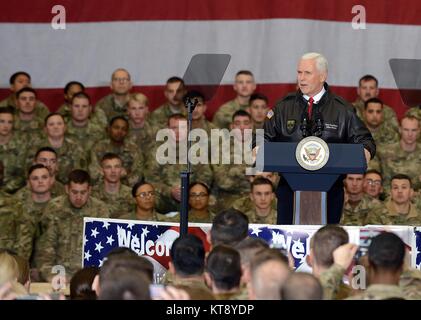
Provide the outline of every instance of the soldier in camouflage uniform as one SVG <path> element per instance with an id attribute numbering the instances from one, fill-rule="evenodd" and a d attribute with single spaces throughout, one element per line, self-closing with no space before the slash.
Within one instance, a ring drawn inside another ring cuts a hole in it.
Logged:
<path id="1" fill-rule="evenodd" d="M 3 190 L 7 192 L 12 193 L 16 191 L 24 185 L 24 171 L 26 156 L 26 136 L 13 131 L 13 122 L 14 116 L 12 107 L 0 107 L 0 158 L 2 161 L 5 168 L 4 177 L 4 183 Z"/>
<path id="2" fill-rule="evenodd" d="M 151 184 L 142 182 L 137 182 L 133 187 L 131 193 L 132 196 L 136 205 L 135 209 L 130 211 L 125 214 L 120 216 L 119 218 L 122 219 L 134 220 L 151 221 L 179 222 L 179 216 L 174 216 L 170 217 L 170 216 L 162 214 L 156 211 L 155 207 L 156 203 L 156 193 L 154 188 Z"/>
<path id="3" fill-rule="evenodd" d="M 379 94 L 378 81 L 374 76 L 370 75 L 364 75 L 359 81 L 359 86 L 357 90 L 358 96 L 357 100 L 353 102 L 353 106 L 355 107 L 357 115 L 365 122 L 364 115 L 364 102 L 371 98 L 377 98 Z M 384 104 L 383 105 L 384 121 L 386 125 L 396 131 L 398 130 L 398 123 L 395 111 L 390 107 Z"/>
<path id="4" fill-rule="evenodd" d="M 385 200 L 386 196 L 383 191 L 383 178 L 380 172 L 376 170 L 367 170 L 364 175 L 363 189 L 365 194 L 373 198 L 378 200 L 383 201 Z"/>
<path id="5" fill-rule="evenodd" d="M 179 211 L 180 200 L 181 198 L 180 172 L 187 169 L 186 159 L 187 157 L 187 120 L 182 114 L 174 114 L 168 118 L 169 127 L 167 132 L 168 136 L 168 140 L 164 143 L 157 142 L 155 149 L 150 154 L 148 161 L 148 170 L 145 174 L 146 181 L 152 183 L 161 197 L 163 206 L 159 209 L 163 214 L 172 211 Z M 204 160 L 207 163 L 198 163 L 191 166 L 192 172 L 190 179 L 191 182 L 200 181 L 208 185 L 212 185 L 213 176 L 211 168 L 206 157 Z"/>
<path id="6" fill-rule="evenodd" d="M 155 143 L 155 129 L 150 122 L 148 115 L 149 115 L 149 102 L 148 98 L 144 95 L 140 93 L 131 94 L 128 104 L 127 112 L 129 120 L 129 131 L 127 139 L 132 142 L 136 144 L 141 150 L 151 150 Z"/>
<path id="7" fill-rule="evenodd" d="M 0 107 L 4 107 L 9 106 L 13 107 L 16 111 L 17 107 L 17 93 L 23 88 L 31 87 L 31 78 L 29 74 L 25 72 L 20 71 L 13 74 L 10 78 L 10 88 L 13 93 L 5 99 L 0 102 Z M 37 119 L 43 120 L 49 113 L 49 109 L 41 101 L 37 100 L 35 102 L 35 114 Z"/>
<path id="8" fill-rule="evenodd" d="M 27 158 L 27 165 L 29 166 L 33 161 L 37 152 L 40 148 L 47 147 L 53 148 L 57 155 L 58 161 L 58 173 L 56 177 L 61 183 L 66 184 L 69 173 L 74 169 L 85 169 L 87 166 L 86 154 L 80 146 L 71 139 L 65 136 L 66 127 L 62 116 L 57 113 L 52 113 L 46 118 L 45 125 L 46 136 L 35 141 L 32 146 L 28 151 Z"/>
<path id="9" fill-rule="evenodd" d="M 373 238 L 368 249 L 368 264 L 369 272 L 367 272 L 369 285 L 366 290 L 358 294 L 348 298 L 352 300 L 378 300 L 401 299 L 407 299 L 401 287 L 399 287 L 399 281 L 403 270 L 405 253 L 405 244 L 398 236 L 390 232 L 384 232 Z"/>
<path id="10" fill-rule="evenodd" d="M 387 225 L 421 225 L 421 213 L 415 204 L 411 203 L 411 199 L 414 193 L 410 177 L 402 174 L 399 174 L 392 177 L 391 186 L 391 196 L 390 200 L 380 207 L 377 208 L 369 213 L 366 220 L 366 224 Z"/>
<path id="11" fill-rule="evenodd" d="M 105 126 L 99 123 L 92 118 L 91 119 L 92 109 L 89 96 L 86 93 L 80 92 L 73 96 L 70 108 L 71 117 L 67 124 L 67 128 L 66 135 L 82 147 L 86 154 L 88 154 L 94 144 L 98 141 L 105 138 Z"/>
<path id="12" fill-rule="evenodd" d="M 418 190 L 421 186 L 420 174 L 421 162 L 421 146 L 417 143 L 417 139 L 420 133 L 420 128 L 419 121 L 414 117 L 404 117 L 401 121 L 401 127 L 400 129 L 401 137 L 399 142 L 379 148 L 375 157 L 378 162 L 372 160 L 369 164 L 370 169 L 377 169 L 379 166 L 384 179 L 384 186 L 386 190 L 388 190 L 392 176 L 399 173 L 404 173 L 411 177 L 415 190 Z"/>
<path id="13" fill-rule="evenodd" d="M 362 174 L 348 174 L 344 182 L 345 189 L 346 193 L 340 224 L 343 225 L 348 225 L 361 226 L 365 225 L 365 220 L 369 212 L 376 208 L 381 206 L 381 202 L 365 194 L 363 189 L 364 179 L 363 181 L 364 175 Z"/>
<path id="14" fill-rule="evenodd" d="M 401 275 L 399 285 L 403 292 L 406 299 L 411 300 L 421 300 L 421 271 L 417 269 L 406 268 Z"/>
<path id="15" fill-rule="evenodd" d="M 364 117 L 365 123 L 367 127 L 370 131 L 375 141 L 377 147 L 389 144 L 396 143 L 399 141 L 399 133 L 397 129 L 387 124 L 384 120 L 384 104 L 380 99 L 376 98 L 370 98 L 365 102 L 364 107 Z"/>
<path id="16" fill-rule="evenodd" d="M 51 194 L 51 190 L 53 179 L 48 168 L 41 164 L 34 164 L 28 171 L 28 190 L 27 195 L 23 198 L 16 196 L 14 197 L 23 204 L 23 215 L 21 219 L 20 232 L 18 248 L 19 255 L 30 261 L 35 241 L 39 238 L 42 232 L 39 224 L 44 210 L 52 198 Z"/>
<path id="17" fill-rule="evenodd" d="M 166 102 L 151 113 L 150 119 L 153 126 L 156 130 L 162 129 L 166 127 L 168 123 L 168 119 L 171 115 L 176 114 L 181 114 L 186 115 L 186 109 L 183 100 L 183 98 L 186 93 L 185 85 L 183 79 L 176 77 L 172 77 L 167 80 L 164 94 L 166 99 Z"/>
<path id="18" fill-rule="evenodd" d="M 43 232 L 36 246 L 34 261 L 43 279 L 49 281 L 52 277 L 51 268 L 55 265 L 62 265 L 65 267 L 66 277 L 70 278 L 81 266 L 83 235 L 83 217 L 105 218 L 109 218 L 109 212 L 106 205 L 101 201 L 90 196 L 91 191 L 89 174 L 85 171 L 81 170 L 74 170 L 69 175 L 68 179 L 69 183 L 66 186 L 67 195 L 59 197 L 51 201 L 45 209 L 41 222 L 41 227 Z"/>
<path id="19" fill-rule="evenodd" d="M 31 88 L 23 88 L 16 94 L 17 98 L 17 108 L 18 112 L 14 119 L 14 130 L 20 133 L 26 134 L 28 138 L 31 142 L 41 137 L 43 134 L 42 130 L 44 125 L 44 121 L 45 117 L 41 116 L 37 116 L 35 106 L 36 99 L 36 95 L 35 91 Z"/>
<path id="20" fill-rule="evenodd" d="M 421 105 L 413 107 L 406 111 L 404 115 L 405 117 L 408 116 L 417 118 L 419 122 L 420 121 L 421 123 Z M 421 134 L 418 138 L 418 142 L 421 142 Z"/>
<path id="21" fill-rule="evenodd" d="M 237 73 L 235 77 L 234 90 L 237 94 L 235 99 L 227 102 L 219 107 L 213 118 L 213 124 L 217 127 L 222 129 L 224 128 L 229 129 L 230 125 L 232 121 L 232 117 L 235 112 L 239 110 L 246 110 L 249 106 L 249 101 L 250 97 L 253 93 L 256 87 L 253 74 L 247 70 L 242 70 Z"/>
<path id="22" fill-rule="evenodd" d="M 118 218 L 122 215 L 133 211 L 134 205 L 131 193 L 131 188 L 122 184 L 120 180 L 124 169 L 123 168 L 121 159 L 117 154 L 107 153 L 101 158 L 101 164 L 103 179 L 100 183 L 93 187 L 92 192 L 92 196 L 104 202 L 107 206 L 110 212 L 110 218 Z"/>
<path id="23" fill-rule="evenodd" d="M 276 224 L 277 220 L 277 210 L 272 207 L 273 199 L 275 198 L 274 189 L 272 182 L 268 179 L 261 177 L 256 177 L 251 184 L 250 198 L 253 204 L 252 210 L 242 212 L 247 215 L 249 219 L 249 223 L 262 224 Z"/>
<path id="24" fill-rule="evenodd" d="M 71 109 L 70 111 L 73 96 L 78 93 L 86 91 L 85 90 L 85 88 L 83 84 L 77 81 L 70 81 L 65 85 L 64 90 L 64 103 L 58 108 L 57 112 L 61 114 L 65 120 L 66 124 L 70 121 L 71 117 Z"/>
<path id="25" fill-rule="evenodd" d="M 145 165 L 143 150 L 139 150 L 138 146 L 126 139 L 128 132 L 129 124 L 127 119 L 122 116 L 115 116 L 110 122 L 108 129 L 108 134 L 109 138 L 97 142 L 92 149 L 90 155 L 90 160 L 89 171 L 96 184 L 100 179 L 102 174 L 101 161 L 102 157 L 107 153 L 113 153 L 118 155 L 123 163 L 124 171 L 122 182 L 127 185 L 131 186 L 142 179 L 144 175 Z"/>
<path id="26" fill-rule="evenodd" d="M 223 148 L 220 148 L 222 155 L 219 159 L 219 164 L 212 164 L 215 182 L 214 187 L 215 196 L 218 198 L 217 207 L 217 211 L 230 208 L 235 200 L 250 193 L 250 184 L 249 179 L 246 175 L 245 169 L 251 166 L 246 163 L 246 154 L 249 138 L 251 135 L 252 124 L 250 116 L 246 111 L 238 110 L 233 114 L 231 128 L 234 129 L 233 136 L 230 140 L 230 147 L 229 151 Z M 229 161 L 228 165 L 223 163 L 224 159 Z M 235 163 L 236 158 L 240 160 L 240 163 Z"/>
<path id="27" fill-rule="evenodd" d="M 113 118 L 117 116 L 126 116 L 127 109 L 127 105 L 130 95 L 130 91 L 132 88 L 132 84 L 131 77 L 128 71 L 124 69 L 120 68 L 114 71 L 111 78 L 111 82 L 110 86 L 112 93 L 106 96 L 99 100 L 94 108 L 95 112 L 101 110 L 105 113 L 107 120 L 107 124 Z"/>
<path id="28" fill-rule="evenodd" d="M 206 223 L 211 223 L 215 215 L 215 213 L 209 208 L 210 188 L 206 184 L 199 182 L 195 182 L 190 184 L 189 191 L 189 202 L 190 208 L 188 218 L 189 222 Z"/>
<path id="29" fill-rule="evenodd" d="M 264 122 L 266 118 L 269 111 L 268 102 L 268 98 L 264 95 L 260 93 L 253 93 L 250 98 L 248 112 L 250 113 L 253 123 L 253 129 L 263 129 Z"/>

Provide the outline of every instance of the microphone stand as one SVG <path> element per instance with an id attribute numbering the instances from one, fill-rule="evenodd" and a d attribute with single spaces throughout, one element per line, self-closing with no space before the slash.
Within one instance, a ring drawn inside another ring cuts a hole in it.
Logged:
<path id="1" fill-rule="evenodd" d="M 188 123 L 187 136 L 187 170 L 180 173 L 181 183 L 181 192 L 180 215 L 180 236 L 188 234 L 188 220 L 189 198 L 189 188 L 190 182 L 191 166 L 189 152 L 191 147 L 190 132 L 192 128 L 192 113 L 194 109 L 198 103 L 198 98 L 186 98 L 184 102 L 187 109 L 188 118 L 187 125 Z"/>

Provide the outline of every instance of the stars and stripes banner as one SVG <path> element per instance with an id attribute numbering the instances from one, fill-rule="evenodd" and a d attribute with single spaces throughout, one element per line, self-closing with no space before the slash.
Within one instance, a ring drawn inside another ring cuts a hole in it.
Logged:
<path id="1" fill-rule="evenodd" d="M 155 274 L 162 274 L 167 270 L 170 259 L 170 251 L 173 241 L 179 237 L 179 224 L 173 223 L 112 219 L 102 219 L 84 218 L 84 238 L 82 260 L 82 266 L 102 266 L 105 258 L 112 249 L 120 247 L 125 247 L 129 248 L 138 254 L 146 257 L 153 263 Z M 265 225 L 249 224 L 249 236 L 263 239 L 272 247 L 287 251 L 293 257 L 296 271 L 308 272 L 312 270 L 306 263 L 306 258 L 310 250 L 310 240 L 313 235 L 321 226 L 307 226 L 299 225 L 295 226 Z M 421 249 L 421 230 L 414 232 L 414 227 L 400 226 L 367 226 L 363 227 L 345 227 L 351 243 L 358 244 L 363 252 L 368 248 L 371 238 L 384 231 L 395 232 L 405 243 L 409 249 L 418 248 L 413 256 L 412 266 L 419 266 L 421 258 L 418 253 Z M 203 241 L 206 252 L 211 248 L 207 238 L 207 234 L 210 230 L 212 224 L 189 223 L 189 232 L 197 236 Z"/>
<path id="2" fill-rule="evenodd" d="M 313 51 L 323 52 L 329 61 L 329 82 L 337 93 L 351 101 L 355 99 L 358 80 L 363 74 L 374 74 L 380 81 L 380 97 L 402 115 L 406 108 L 402 102 L 388 61 L 395 58 L 420 59 L 421 25 L 419 17 L 421 2 L 417 0 L 398 1 L 312 0 L 290 1 L 260 0 L 164 1 L 128 0 L 122 1 L 100 0 L 79 1 L 61 0 L 59 8 L 54 9 L 58 2 L 50 0 L 20 0 L 18 7 L 14 1 L 3 1 L 0 13 L 0 38 L 5 45 L 0 48 L 2 76 L 0 80 L 0 99 L 9 94 L 8 76 L 19 70 L 25 70 L 32 75 L 33 86 L 38 89 L 40 98 L 54 111 L 63 103 L 63 87 L 68 81 L 77 80 L 85 84 L 94 102 L 108 93 L 111 72 L 118 67 L 125 67 L 131 72 L 135 90 L 147 93 L 153 110 L 164 101 L 163 86 L 167 78 L 174 75 L 182 76 L 192 56 L 199 53 L 224 53 L 233 56 L 215 98 L 210 102 L 208 112 L 209 117 L 221 103 L 233 98 L 232 81 L 237 70 L 248 69 L 254 72 L 259 91 L 269 96 L 271 105 L 295 87 L 296 62 L 303 53 Z M 65 28 L 53 28 L 53 21 Z M 357 21 L 363 29 L 354 28 Z"/>
<path id="3" fill-rule="evenodd" d="M 414 250 L 412 256 L 412 265 L 418 269 L 420 269 L 421 271 L 421 227 L 417 227 L 414 229 L 414 233 L 413 246 Z"/>

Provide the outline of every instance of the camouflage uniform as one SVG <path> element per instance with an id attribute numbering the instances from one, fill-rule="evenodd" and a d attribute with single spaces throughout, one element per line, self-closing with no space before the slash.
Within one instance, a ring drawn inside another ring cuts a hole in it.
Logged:
<path id="1" fill-rule="evenodd" d="M 406 269 L 401 275 L 399 285 L 403 292 L 406 299 L 411 300 L 421 300 L 421 271 L 417 269 Z"/>
<path id="2" fill-rule="evenodd" d="M 341 225 L 356 226 L 362 226 L 366 224 L 365 221 L 369 212 L 378 207 L 381 206 L 381 202 L 373 198 L 366 194 L 363 194 L 362 198 L 355 207 L 352 207 L 348 200 L 345 202 L 343 207 L 341 219 L 340 223 Z"/>
<path id="3" fill-rule="evenodd" d="M 197 213 L 194 209 L 190 209 L 188 213 L 188 220 L 189 222 L 198 223 L 212 223 L 213 219 L 216 215 L 213 211 L 209 210 L 208 209 L 208 214 L 206 217 L 200 216 L 199 217 Z"/>
<path id="4" fill-rule="evenodd" d="M 45 136 L 44 131 L 43 133 L 44 124 L 44 120 L 34 117 L 32 120 L 28 121 L 24 121 L 19 118 L 19 114 L 14 117 L 14 131 L 22 135 L 27 137 L 28 143 L 32 143 L 37 140 L 40 139 Z"/>
<path id="5" fill-rule="evenodd" d="M 97 125 L 90 121 L 89 120 L 87 126 L 83 127 L 77 127 L 73 125 L 71 120 L 67 125 L 66 135 L 80 146 L 83 148 L 84 152 L 88 155 L 93 146 L 96 142 L 105 138 L 105 127 L 97 124 Z"/>
<path id="6" fill-rule="evenodd" d="M 54 198 L 65 194 L 65 188 L 63 184 L 58 181 L 55 181 L 54 184 L 50 190 L 51 194 L 51 198 Z M 25 186 L 14 194 L 13 196 L 19 201 L 24 201 L 26 198 L 31 196 L 31 191 L 28 186 Z"/>
<path id="7" fill-rule="evenodd" d="M 319 280 L 323 288 L 324 296 L 324 300 L 340 300 L 345 299 L 350 296 L 351 292 L 351 288 L 343 283 L 343 277 L 345 270 L 340 265 L 333 264 L 331 267 L 324 271 L 320 275 Z"/>
<path id="8" fill-rule="evenodd" d="M 415 191 L 421 187 L 420 173 L 421 175 L 421 145 L 417 144 L 416 149 L 412 152 L 403 151 L 400 146 L 399 142 L 380 148 L 378 148 L 377 155 L 379 161 L 382 175 L 384 180 L 383 184 L 385 189 L 389 189 L 392 176 L 399 173 L 405 173 L 411 178 Z M 369 166 L 373 168 L 373 165 Z"/>
<path id="9" fill-rule="evenodd" d="M 245 212 L 252 210 L 253 210 L 254 206 L 253 202 L 251 200 L 249 195 L 244 195 L 246 196 L 243 196 L 234 201 L 232 205 L 233 208 L 240 211 L 244 213 Z M 272 202 L 272 209 L 277 210 L 277 198 L 274 198 Z"/>
<path id="10" fill-rule="evenodd" d="M 156 192 L 160 195 L 162 202 L 162 208 L 158 208 L 161 212 L 166 213 L 172 211 L 179 211 L 180 203 L 172 197 L 171 192 L 172 187 L 176 186 L 180 186 L 180 172 L 187 170 L 187 164 L 183 164 L 179 161 L 175 164 L 165 164 L 161 165 L 156 159 L 156 156 L 161 157 L 157 153 L 159 146 L 158 144 L 153 151 L 152 151 L 148 160 L 148 171 L 144 173 L 146 180 L 154 185 Z M 192 172 L 190 176 L 190 182 L 199 181 L 211 186 L 212 184 L 213 176 L 211 168 L 209 164 L 197 164 L 191 166 Z M 179 156 L 180 150 L 179 143 L 175 143 L 170 145 L 171 150 L 167 151 L 171 154 L 175 154 L 179 157 L 177 160 L 185 158 L 182 154 Z M 164 158 L 159 161 L 164 162 Z"/>
<path id="11" fill-rule="evenodd" d="M 206 131 L 208 135 L 208 137 L 211 137 L 211 130 L 214 129 L 218 129 L 213 123 L 209 121 L 206 118 L 202 118 L 204 119 L 201 119 L 197 122 L 192 124 L 192 129 L 202 129 Z"/>
<path id="12" fill-rule="evenodd" d="M 248 104 L 244 105 L 240 105 L 236 99 L 233 100 L 229 101 L 219 107 L 213 117 L 213 124 L 218 128 L 225 128 L 229 129 L 232 122 L 232 117 L 236 111 L 241 110 L 246 110 L 249 106 Z"/>
<path id="13" fill-rule="evenodd" d="M 0 146 L 0 158 L 4 166 L 3 190 L 12 193 L 24 186 L 25 182 L 25 171 L 27 144 L 27 139 L 26 135 L 20 134 L 15 132 L 12 136 L 8 143 Z"/>
<path id="14" fill-rule="evenodd" d="M 395 131 L 398 132 L 399 126 L 397 119 L 396 113 L 393 108 L 385 104 L 383 104 L 384 123 Z M 365 120 L 363 116 L 364 108 L 364 103 L 359 97 L 354 103 L 353 101 L 353 106 L 356 108 L 356 112 L 358 116 L 364 122 L 366 121 Z"/>
<path id="15" fill-rule="evenodd" d="M 107 153 L 115 153 L 121 158 L 123 165 L 127 172 L 127 176 L 122 179 L 122 183 L 131 186 L 142 179 L 144 175 L 145 163 L 143 154 L 135 144 L 129 141 L 125 141 L 123 145 L 114 145 L 109 138 L 97 142 L 91 149 L 89 171 L 92 179 L 97 183 L 101 178 L 101 174 L 102 170 L 101 165 L 101 158 Z"/>
<path id="16" fill-rule="evenodd" d="M 409 212 L 404 214 L 397 212 L 391 200 L 389 200 L 385 205 L 378 207 L 370 212 L 367 216 L 366 220 L 366 224 L 381 225 L 421 225 L 421 215 L 419 211 L 414 204 L 410 203 L 410 207 Z"/>
<path id="17" fill-rule="evenodd" d="M 105 112 L 101 109 L 97 110 L 91 112 L 89 123 L 91 123 L 95 126 L 99 127 L 104 131 L 108 124 L 107 119 Z M 71 121 L 71 112 L 70 107 L 67 103 L 63 103 L 60 107 L 57 112 L 59 112 L 63 117 L 66 123 L 70 123 Z"/>
<path id="18" fill-rule="evenodd" d="M 151 216 L 147 218 L 142 218 L 141 220 L 144 221 L 150 221 L 169 222 L 179 222 L 179 216 L 177 215 L 173 217 L 167 216 L 169 215 L 162 214 L 154 210 Z M 125 214 L 120 216 L 118 219 L 133 220 L 140 220 L 137 216 L 136 213 L 135 209 Z"/>
<path id="19" fill-rule="evenodd" d="M 400 139 L 399 132 L 394 129 L 393 127 L 389 126 L 385 123 L 382 123 L 379 127 L 374 130 L 370 129 L 370 131 L 372 135 L 377 147 L 381 147 L 382 146 L 399 142 Z"/>
<path id="20" fill-rule="evenodd" d="M 356 295 L 348 297 L 347 300 L 377 300 L 398 299 L 405 299 L 405 295 L 399 286 L 393 285 L 378 284 L 374 284 L 369 286 L 365 291 Z"/>
<path id="21" fill-rule="evenodd" d="M 128 101 L 123 105 L 118 104 L 116 100 L 115 99 L 113 94 L 109 94 L 98 101 L 96 105 L 95 104 L 94 112 L 102 112 L 98 110 L 103 110 L 105 115 L 107 120 L 106 119 L 107 125 L 111 119 L 116 116 L 123 116 L 127 118 L 127 111 Z"/>
<path id="22" fill-rule="evenodd" d="M 168 123 L 168 117 L 174 114 L 182 114 L 187 117 L 187 111 L 185 107 L 181 105 L 179 110 L 175 110 L 173 111 L 169 103 L 167 102 L 162 105 L 153 111 L 150 115 L 150 121 L 154 128 L 157 130 L 164 128 L 166 128 Z"/>
<path id="23" fill-rule="evenodd" d="M 36 102 L 35 108 L 36 118 L 42 121 L 43 122 L 45 118 L 50 112 L 48 108 L 45 104 L 38 100 Z M 0 102 L 0 107 L 4 107 L 11 106 L 17 111 L 16 101 L 15 98 L 15 94 L 13 94 L 8 97 Z"/>
<path id="24" fill-rule="evenodd" d="M 52 277 L 51 268 L 55 265 L 63 265 L 66 269 L 66 275 L 69 279 L 77 270 L 81 268 L 83 233 L 83 217 L 108 218 L 109 214 L 107 207 L 103 202 L 92 197 L 89 198 L 87 203 L 81 208 L 74 208 L 71 204 L 67 196 L 62 196 L 50 201 L 45 209 L 41 224 L 43 232 L 39 240 L 36 245 L 36 254 L 34 258 L 35 263 L 41 274 L 43 279 L 49 281 Z"/>
<path id="25" fill-rule="evenodd" d="M 277 210 L 272 208 L 271 208 L 270 212 L 267 216 L 263 217 L 258 215 L 255 208 L 254 209 L 247 211 L 243 213 L 248 216 L 249 219 L 249 223 L 256 224 L 277 224 Z"/>
<path id="26" fill-rule="evenodd" d="M 166 278 L 165 284 L 169 285 L 168 284 L 184 290 L 188 293 L 194 298 L 196 297 L 202 299 L 209 299 L 214 296 L 211 290 L 206 285 L 204 280 L 200 280 L 196 278 L 178 278 L 180 277 L 174 278 L 171 274 L 171 276 Z M 167 276 L 171 273 L 167 272 Z"/>
<path id="27" fill-rule="evenodd" d="M 155 139 L 155 129 L 152 124 L 148 121 L 145 121 L 143 128 L 134 128 L 130 127 L 128 135 L 126 139 L 131 142 L 135 143 L 141 151 L 142 150 L 151 150 L 154 146 L 156 140 Z"/>
<path id="28" fill-rule="evenodd" d="M 104 181 L 92 188 L 92 196 L 104 202 L 107 206 L 109 210 L 110 214 L 110 218 L 118 218 L 124 214 L 128 213 L 133 211 L 135 206 L 133 198 L 131 194 L 131 188 L 122 184 L 120 186 L 119 190 L 117 194 L 110 194 L 105 191 Z"/>
<path id="29" fill-rule="evenodd" d="M 22 208 L 21 204 L 15 201 L 12 197 L 8 196 L 1 191 L 0 192 L 0 248 L 5 248 L 15 250 L 17 246 L 19 240 L 18 238 L 20 221 L 20 217 L 22 217 Z"/>
<path id="30" fill-rule="evenodd" d="M 54 149 L 57 153 L 58 165 L 58 173 L 56 177 L 57 180 L 64 184 L 68 183 L 67 182 L 69 173 L 75 169 L 87 169 L 87 158 L 85 153 L 81 147 L 71 139 L 65 136 L 63 144 L 60 148 L 54 148 L 50 143 L 47 138 L 43 138 L 34 143 L 33 147 L 29 149 L 27 157 L 27 164 L 29 167 L 32 163 L 36 153 L 40 148 L 45 147 L 50 147 Z"/>

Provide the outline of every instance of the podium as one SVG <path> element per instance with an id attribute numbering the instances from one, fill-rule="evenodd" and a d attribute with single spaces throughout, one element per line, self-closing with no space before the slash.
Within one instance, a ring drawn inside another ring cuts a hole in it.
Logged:
<path id="1" fill-rule="evenodd" d="M 298 224 L 313 225 L 313 224 L 324 225 L 327 223 L 327 212 L 326 199 L 327 193 L 341 174 L 361 174 L 365 172 L 367 167 L 364 152 L 364 148 L 362 144 L 355 144 L 329 143 L 329 159 L 325 166 L 316 171 L 312 171 L 302 168 L 296 159 L 296 150 L 298 143 L 274 142 L 265 142 L 258 151 L 256 165 L 257 170 L 269 172 L 279 172 L 289 185 L 294 192 L 294 224 Z"/>

